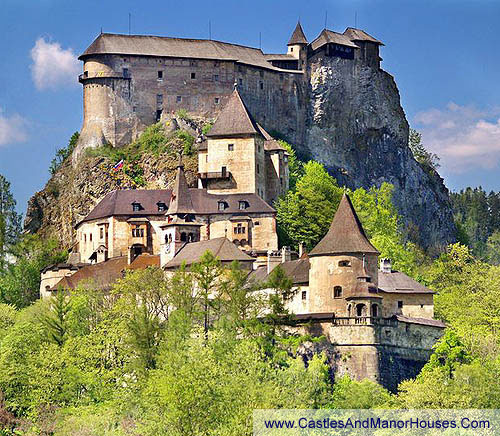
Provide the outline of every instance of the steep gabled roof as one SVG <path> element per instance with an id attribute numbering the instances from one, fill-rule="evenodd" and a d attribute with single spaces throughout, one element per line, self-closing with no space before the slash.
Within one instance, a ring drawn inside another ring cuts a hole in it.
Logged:
<path id="1" fill-rule="evenodd" d="M 359 49 L 359 47 L 353 42 L 351 40 L 348 36 L 326 29 L 324 29 L 314 41 L 312 41 L 310 45 L 313 50 L 316 50 L 326 44 L 332 43 L 349 47 L 355 49 Z"/>
<path id="2" fill-rule="evenodd" d="M 372 42 L 383 46 L 384 44 L 364 31 L 363 30 L 350 27 L 348 27 L 343 33 L 353 41 L 363 41 Z"/>
<path id="3" fill-rule="evenodd" d="M 260 135 L 260 131 L 255 121 L 248 110 L 239 93 L 236 86 L 229 99 L 217 118 L 213 126 L 206 136 L 208 137 L 248 135 Z"/>
<path id="4" fill-rule="evenodd" d="M 303 44 L 307 44 L 308 42 L 303 30 L 299 21 L 297 24 L 295 29 L 291 36 L 289 41 L 287 45 L 289 46 L 292 45 Z"/>
<path id="5" fill-rule="evenodd" d="M 187 266 L 199 261 L 200 257 L 207 251 L 211 251 L 221 262 L 227 263 L 235 260 L 246 263 L 253 262 L 254 259 L 243 252 L 234 244 L 224 237 L 208 240 L 189 243 L 185 244 L 177 253 L 174 258 L 169 261 L 165 266 L 165 268 L 175 268 L 179 267 L 185 262 Z"/>
<path id="6" fill-rule="evenodd" d="M 181 58 L 210 59 L 224 61 L 231 61 L 277 71 L 292 71 L 279 69 L 268 62 L 260 49 L 235 44 L 212 40 L 165 37 L 145 35 L 130 35 L 106 33 L 101 33 L 79 57 L 83 61 L 88 57 L 107 54 L 122 55 L 169 57 Z M 300 70 L 295 73 L 302 73 Z"/>
<path id="7" fill-rule="evenodd" d="M 313 249 L 308 256 L 313 256 L 344 253 L 368 253 L 379 254 L 378 250 L 370 243 L 364 231 L 350 199 L 348 195 L 344 194 L 335 215 L 328 232 L 325 236 Z"/>
<path id="8" fill-rule="evenodd" d="M 171 196 L 170 203 L 167 213 L 167 215 L 182 214 L 194 214 L 195 212 L 193 206 L 189 188 L 184 172 L 184 168 L 181 162 L 180 162 L 177 168 L 177 172 L 175 181 Z"/>

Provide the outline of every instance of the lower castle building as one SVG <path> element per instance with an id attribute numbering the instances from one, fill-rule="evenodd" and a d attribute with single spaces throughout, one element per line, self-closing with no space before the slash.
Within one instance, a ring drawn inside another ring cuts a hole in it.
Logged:
<path id="1" fill-rule="evenodd" d="M 306 358 L 316 352 L 325 351 L 335 375 L 347 374 L 358 379 L 369 378 L 392 390 L 403 380 L 416 376 L 429 357 L 434 344 L 441 335 L 445 324 L 434 319 L 433 292 L 404 274 L 393 270 L 388 259 L 382 259 L 379 267 L 379 253 L 367 238 L 349 197 L 344 194 L 327 235 L 308 253 L 303 253 L 295 260 L 285 246 L 279 253 L 275 211 L 270 203 L 288 190 L 288 163 L 286 150 L 256 123 L 244 103 L 236 88 L 206 138 L 200 138 L 198 187 L 189 187 L 180 161 L 174 185 L 171 190 L 119 190 L 107 194 L 76 227 L 77 241 L 68 263 L 51 266 L 42 271 L 40 292 L 43 298 L 61 289 L 73 289 L 89 280 L 100 289 L 108 289 L 128 270 L 144 269 L 149 266 L 160 267 L 168 273 L 184 264 L 188 267 L 209 249 L 226 266 L 236 259 L 248 274 L 247 281 L 265 293 L 276 292 L 265 287 L 270 273 L 278 264 L 293 281 L 293 296 L 284 302 L 294 317 L 292 332 L 326 337 L 324 343 L 299 350 Z"/>

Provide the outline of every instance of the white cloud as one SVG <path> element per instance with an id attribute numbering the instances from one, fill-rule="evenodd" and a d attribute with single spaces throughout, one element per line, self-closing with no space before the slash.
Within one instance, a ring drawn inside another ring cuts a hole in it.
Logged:
<path id="1" fill-rule="evenodd" d="M 28 137 L 27 131 L 28 125 L 27 121 L 18 114 L 14 114 L 10 116 L 3 115 L 3 111 L 0 107 L 0 146 L 13 143 L 26 141 Z"/>
<path id="2" fill-rule="evenodd" d="M 468 170 L 481 168 L 490 169 L 494 168 L 500 164 L 500 108 L 493 108 L 486 110 L 480 110 L 473 106 L 462 106 L 451 102 L 443 109 L 431 109 L 418 113 L 414 119 L 416 128 L 422 135 L 422 141 L 425 147 L 440 156 L 442 167 L 452 172 L 459 173 Z"/>
<path id="3" fill-rule="evenodd" d="M 63 49 L 59 43 L 46 41 L 44 38 L 39 38 L 31 50 L 31 57 L 33 61 L 31 67 L 33 80 L 37 89 L 41 90 L 51 88 L 57 88 L 63 85 L 73 84 L 77 84 L 77 75 L 80 70 L 80 65 L 74 52 L 70 49 Z"/>

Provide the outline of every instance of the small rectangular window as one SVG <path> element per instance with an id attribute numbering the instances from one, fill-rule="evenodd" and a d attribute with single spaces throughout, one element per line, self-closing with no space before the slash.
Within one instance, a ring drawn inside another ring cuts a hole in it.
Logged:
<path id="1" fill-rule="evenodd" d="M 160 70 L 157 72 L 157 76 L 158 80 L 162 80 L 163 78 L 163 72 L 164 71 Z"/>
<path id="2" fill-rule="evenodd" d="M 399 309 L 403 308 L 403 301 L 398 301 L 398 308 L 401 308 Z"/>
<path id="3" fill-rule="evenodd" d="M 302 300 L 306 300 L 307 295 L 307 291 L 302 291 L 302 295 L 301 296 Z"/>
<path id="4" fill-rule="evenodd" d="M 259 221 L 255 221 L 254 224 L 254 226 L 259 226 L 260 224 L 260 222 Z"/>
<path id="5" fill-rule="evenodd" d="M 214 81 L 219 81 L 219 75 L 217 74 L 216 73 L 213 77 Z"/>
<path id="6" fill-rule="evenodd" d="M 261 81 L 259 85 L 261 90 L 265 89 L 264 88 L 264 85 L 262 81 Z"/>
<path id="7" fill-rule="evenodd" d="M 123 68 L 123 77 L 125 78 L 129 78 L 129 69 L 127 68 Z"/>
<path id="8" fill-rule="evenodd" d="M 260 174 L 260 166 L 261 165 L 257 164 L 257 174 Z"/>
<path id="9" fill-rule="evenodd" d="M 177 96 L 176 98 L 176 102 L 182 102 L 182 97 L 181 96 Z"/>
<path id="10" fill-rule="evenodd" d="M 159 122 L 161 120 L 162 110 L 163 109 L 158 109 L 156 112 L 156 121 Z"/>
<path id="11" fill-rule="evenodd" d="M 228 151 L 234 151 L 234 144 L 228 144 Z"/>
<path id="12" fill-rule="evenodd" d="M 100 227 L 100 239 L 103 239 L 104 237 L 104 228 L 102 227 Z"/>
<path id="13" fill-rule="evenodd" d="M 90 233 L 89 238 L 90 241 L 92 241 L 92 233 Z"/>
<path id="14" fill-rule="evenodd" d="M 163 94 L 157 94 L 157 96 L 156 100 L 158 105 L 161 105 L 163 102 Z"/>
<path id="15" fill-rule="evenodd" d="M 215 104 L 219 104 L 220 103 L 220 99 L 221 98 L 218 97 L 214 98 L 214 102 Z"/>
<path id="16" fill-rule="evenodd" d="M 191 79 L 195 79 L 196 77 L 196 73 L 195 72 L 191 72 Z"/>
<path id="17" fill-rule="evenodd" d="M 239 86 L 242 86 L 243 85 L 243 81 L 242 78 L 239 78 Z"/>

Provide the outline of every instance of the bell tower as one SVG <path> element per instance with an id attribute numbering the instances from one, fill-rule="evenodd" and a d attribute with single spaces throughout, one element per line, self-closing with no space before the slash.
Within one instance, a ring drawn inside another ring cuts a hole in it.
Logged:
<path id="1" fill-rule="evenodd" d="M 200 240 L 200 228 L 203 225 L 195 221 L 195 212 L 193 206 L 188 184 L 184 172 L 184 168 L 180 155 L 175 182 L 170 201 L 169 207 L 166 214 L 167 223 L 161 226 L 163 233 L 163 239 L 161 243 L 160 263 L 162 267 L 172 259 L 182 246 L 190 242 L 196 242 Z"/>

